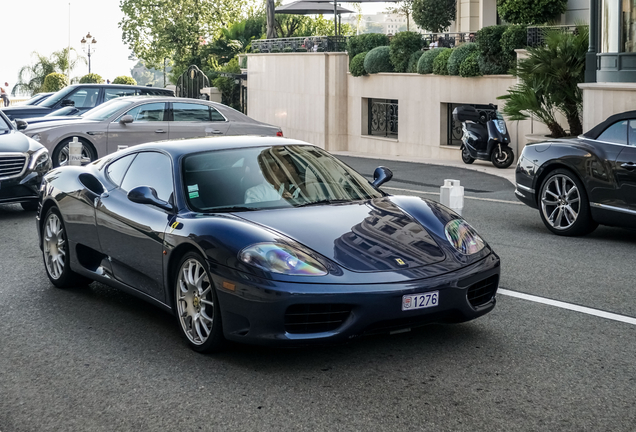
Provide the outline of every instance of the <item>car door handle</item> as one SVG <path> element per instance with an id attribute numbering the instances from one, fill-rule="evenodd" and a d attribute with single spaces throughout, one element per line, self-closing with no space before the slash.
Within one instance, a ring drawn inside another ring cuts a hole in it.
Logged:
<path id="1" fill-rule="evenodd" d="M 210 131 L 210 133 L 215 134 L 222 134 L 223 132 L 219 130 L 214 130 L 214 129 Z"/>
<path id="2" fill-rule="evenodd" d="M 624 163 L 620 166 L 623 168 L 628 169 L 626 170 L 631 170 L 636 169 L 636 164 L 635 164 L 632 162 L 627 162 L 629 163 Z"/>
<path id="3" fill-rule="evenodd" d="M 155 130 L 155 133 L 166 133 L 166 131 L 162 129 L 159 129 Z"/>

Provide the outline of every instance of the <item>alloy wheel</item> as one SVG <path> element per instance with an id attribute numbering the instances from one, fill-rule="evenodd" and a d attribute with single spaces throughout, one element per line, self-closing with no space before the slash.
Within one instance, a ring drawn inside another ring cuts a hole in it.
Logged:
<path id="1" fill-rule="evenodd" d="M 205 343 L 212 333 L 214 321 L 214 312 L 215 308 L 213 288 L 207 272 L 203 266 L 198 260 L 192 258 L 185 261 L 180 268 L 177 281 L 177 310 L 180 323 L 185 334 L 193 345 L 201 345 Z"/>
<path id="2" fill-rule="evenodd" d="M 541 210 L 546 221 L 556 230 L 565 230 L 571 228 L 576 222 L 580 212 L 581 199 L 579 190 L 573 180 L 567 176 L 562 174 L 558 174 L 550 178 L 543 187 L 541 197 Z"/>
<path id="3" fill-rule="evenodd" d="M 44 228 L 43 245 L 43 249 L 46 267 L 49 274 L 53 279 L 58 279 L 62 276 L 64 269 L 67 254 L 66 251 L 66 235 L 62 224 L 57 214 L 51 212 L 46 221 Z"/>

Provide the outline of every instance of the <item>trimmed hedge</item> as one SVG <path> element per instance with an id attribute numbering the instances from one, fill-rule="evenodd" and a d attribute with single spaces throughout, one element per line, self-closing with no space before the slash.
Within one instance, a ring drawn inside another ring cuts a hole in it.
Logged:
<path id="1" fill-rule="evenodd" d="M 59 73 L 55 72 L 47 75 L 46 76 L 43 83 L 42 90 L 44 92 L 56 92 L 60 90 L 69 85 L 68 79 L 66 75 Z"/>
<path id="2" fill-rule="evenodd" d="M 393 66 L 390 60 L 390 50 L 389 46 L 379 46 L 369 51 L 364 58 L 364 69 L 370 74 L 384 72 L 394 72 Z"/>
<path id="3" fill-rule="evenodd" d="M 481 70 L 484 75 L 501 74 L 505 74 L 509 71 L 510 58 L 504 55 L 501 45 L 501 39 L 503 34 L 506 30 L 508 26 L 500 26 L 496 25 L 483 28 L 476 33 L 476 40 L 481 56 L 479 60 Z"/>
<path id="4" fill-rule="evenodd" d="M 424 53 L 424 51 L 418 50 L 412 54 L 409 60 L 407 71 L 409 73 L 417 73 L 417 68 L 419 60 Z"/>
<path id="5" fill-rule="evenodd" d="M 448 61 L 454 49 L 445 48 L 447 49 L 440 49 L 444 51 L 437 56 L 433 62 L 433 73 L 439 75 L 448 75 Z M 439 49 L 441 48 L 436 48 Z"/>
<path id="6" fill-rule="evenodd" d="M 351 61 L 349 66 L 349 70 L 352 75 L 356 77 L 361 76 L 368 75 L 364 67 L 364 60 L 368 52 L 363 52 L 356 55 Z"/>
<path id="7" fill-rule="evenodd" d="M 465 43 L 453 49 L 451 54 L 448 60 L 448 71 L 449 75 L 460 75 L 460 67 L 463 62 L 474 53 L 478 51 L 477 44 L 473 43 Z"/>
<path id="8" fill-rule="evenodd" d="M 463 77 L 474 77 L 483 75 L 479 66 L 479 62 L 480 52 L 475 51 L 466 58 L 461 64 L 459 68 L 459 75 Z"/>
<path id="9" fill-rule="evenodd" d="M 103 78 L 99 75 L 94 73 L 90 73 L 85 75 L 80 79 L 80 84 L 91 83 L 95 83 L 99 84 L 104 82 Z"/>
<path id="10" fill-rule="evenodd" d="M 363 34 L 354 36 L 350 36 L 347 42 L 347 50 L 350 62 L 358 53 L 367 52 L 379 46 L 389 46 L 389 39 L 387 35 L 378 33 L 370 33 L 368 34 Z"/>
<path id="11" fill-rule="evenodd" d="M 421 50 L 424 44 L 422 36 L 418 33 L 407 31 L 399 32 L 390 40 L 390 59 L 396 72 L 402 73 L 407 71 L 411 55 L 415 52 Z"/>
<path id="12" fill-rule="evenodd" d="M 431 49 L 423 53 L 418 62 L 417 67 L 417 73 L 422 74 L 429 74 L 433 73 L 433 65 L 434 61 L 438 55 L 449 48 L 434 48 L 436 49 Z"/>
<path id="13" fill-rule="evenodd" d="M 137 81 L 133 78 L 129 76 L 119 76 L 114 79 L 112 83 L 115 84 L 133 85 L 137 85 Z"/>

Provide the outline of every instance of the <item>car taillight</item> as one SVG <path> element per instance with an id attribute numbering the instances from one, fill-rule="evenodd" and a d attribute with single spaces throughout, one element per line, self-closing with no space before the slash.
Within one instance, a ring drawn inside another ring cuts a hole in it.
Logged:
<path id="1" fill-rule="evenodd" d="M 282 131 L 278 131 L 276 134 L 277 137 L 283 137 L 283 133 Z"/>

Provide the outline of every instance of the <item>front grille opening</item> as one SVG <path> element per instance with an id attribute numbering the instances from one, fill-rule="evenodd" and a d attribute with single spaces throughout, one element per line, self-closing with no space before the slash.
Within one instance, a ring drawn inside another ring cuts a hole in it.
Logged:
<path id="1" fill-rule="evenodd" d="M 23 170 L 26 163 L 26 156 L 4 156 L 0 158 L 0 179 L 6 179 L 18 176 Z"/>
<path id="2" fill-rule="evenodd" d="M 344 304 L 297 304 L 289 307 L 285 314 L 285 330 L 289 333 L 301 334 L 325 332 L 335 330 L 343 324 L 349 316 L 351 312 L 352 306 Z"/>
<path id="3" fill-rule="evenodd" d="M 494 296 L 498 286 L 498 275 L 493 275 L 470 286 L 467 291 L 467 298 L 472 307 L 478 307 L 488 303 Z"/>

